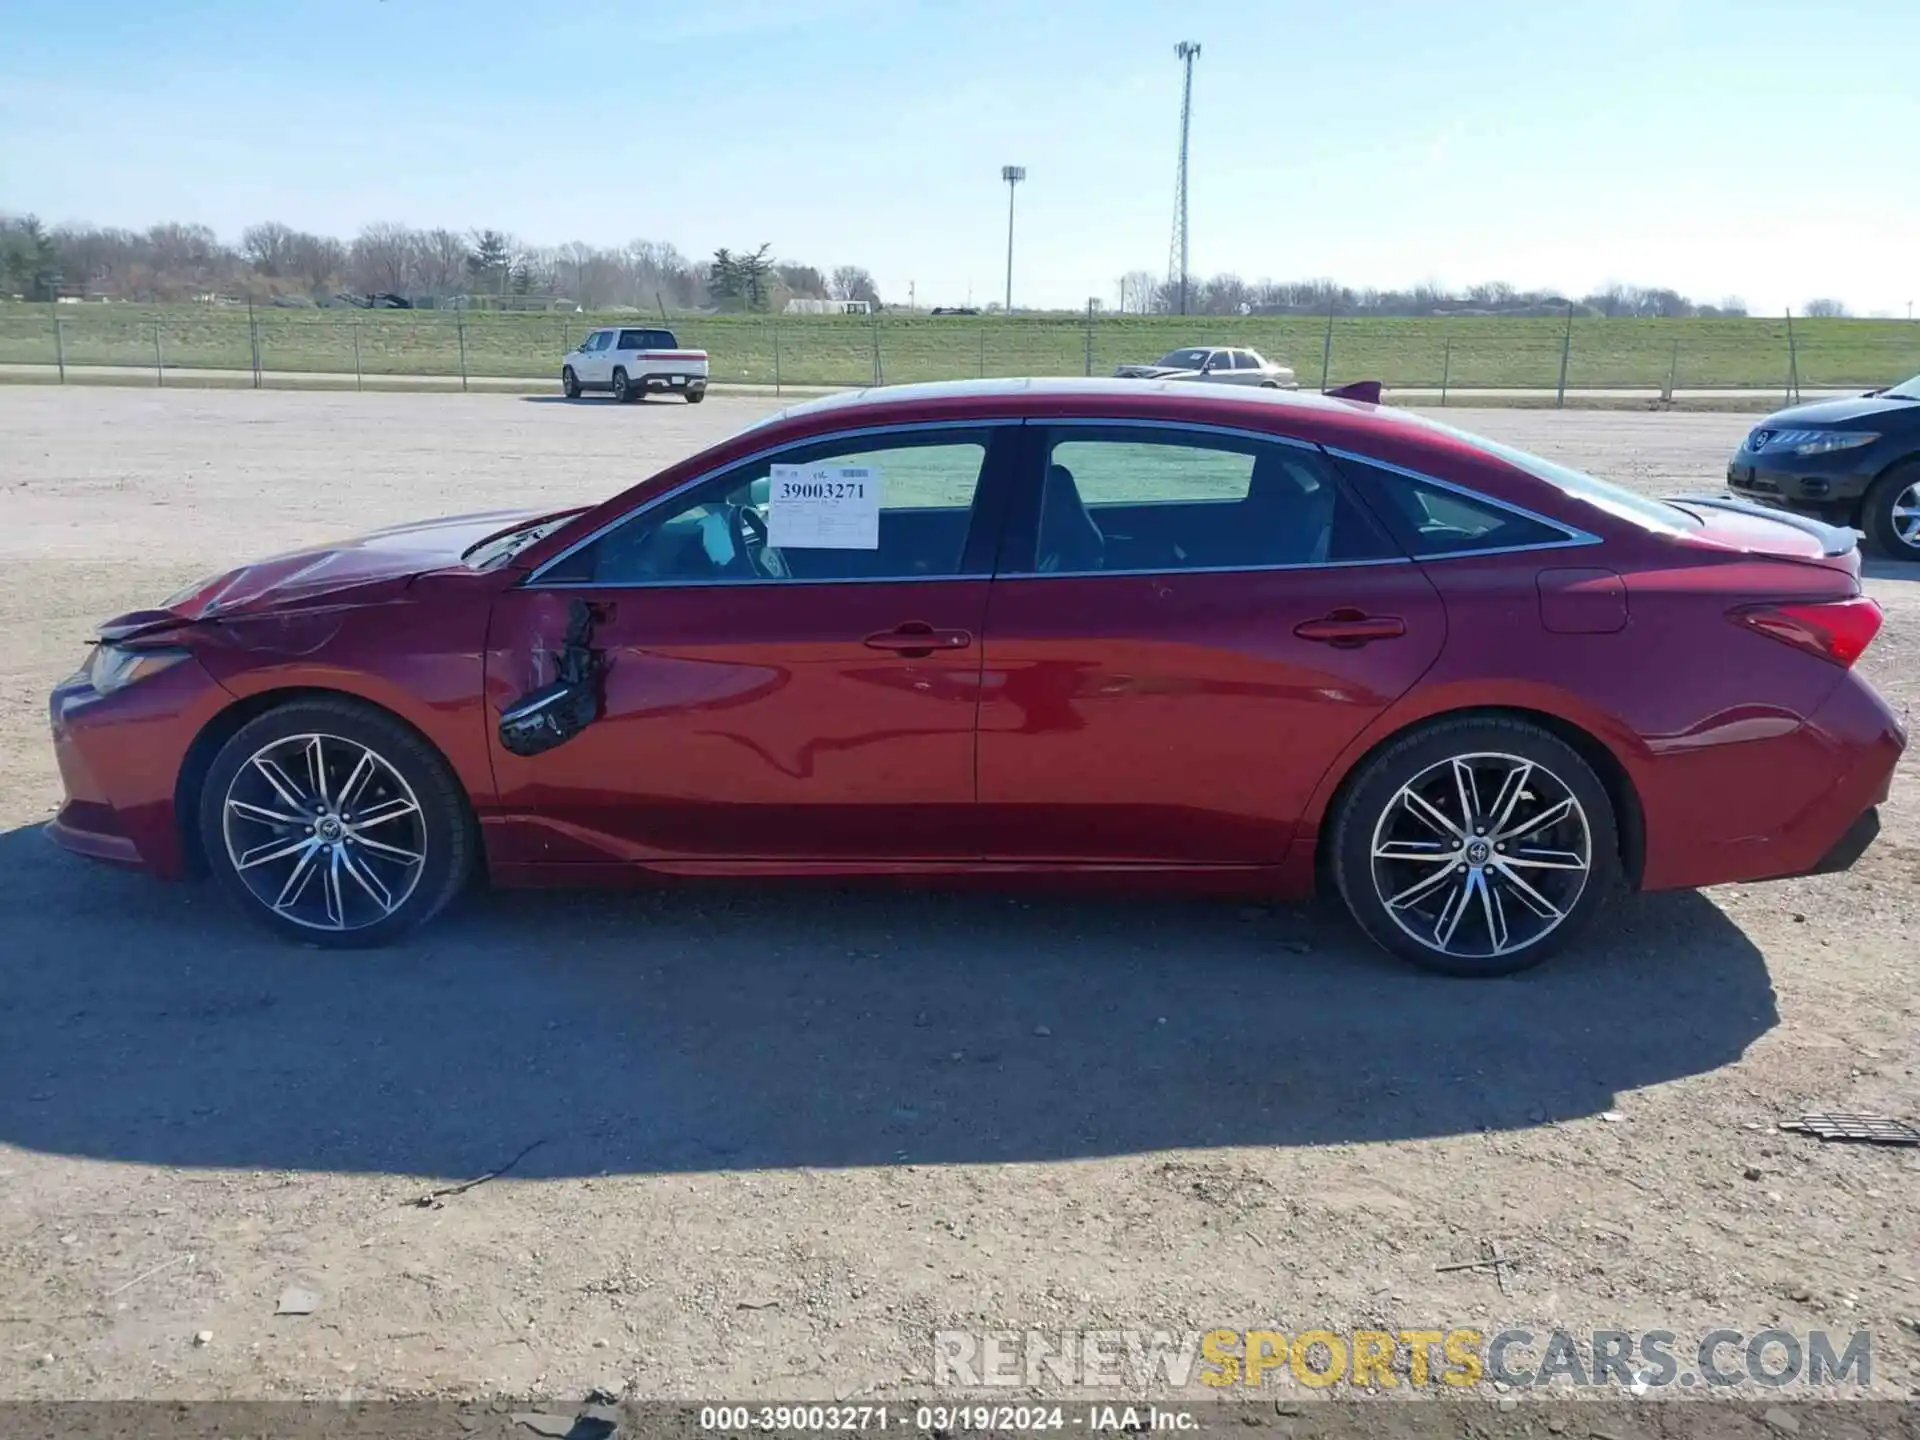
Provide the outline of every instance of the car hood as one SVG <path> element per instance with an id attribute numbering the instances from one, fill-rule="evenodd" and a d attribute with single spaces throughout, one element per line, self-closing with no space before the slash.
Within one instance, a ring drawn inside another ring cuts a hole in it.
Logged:
<path id="1" fill-rule="evenodd" d="M 1865 395 L 1810 402 L 1770 414 L 1757 428 L 1780 429 L 1806 425 L 1822 426 L 1843 424 L 1891 413 L 1900 413 L 1905 417 L 1920 419 L 1920 401 L 1898 397 L 1875 395 Z"/>
<path id="2" fill-rule="evenodd" d="M 399 525 L 323 546 L 294 551 L 241 566 L 195 583 L 153 608 L 120 616 L 100 627 L 102 639 L 119 640 L 171 626 L 342 599 L 349 593 L 356 602 L 372 600 L 391 589 L 399 589 L 419 574 L 458 563 L 462 554 L 487 538 L 558 512 L 512 510 L 476 513 Z"/>
<path id="3" fill-rule="evenodd" d="M 1126 378 L 1168 378 L 1201 373 L 1193 368 L 1170 367 L 1147 364 L 1118 366 L 1116 376 Z"/>

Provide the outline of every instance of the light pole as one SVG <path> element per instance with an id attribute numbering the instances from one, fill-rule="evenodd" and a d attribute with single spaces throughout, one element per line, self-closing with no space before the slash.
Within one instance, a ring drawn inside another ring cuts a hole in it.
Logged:
<path id="1" fill-rule="evenodd" d="M 1001 178 L 1009 185 L 1009 207 L 1005 307 L 1006 313 L 1010 315 L 1012 311 L 1011 295 L 1013 252 L 1014 197 L 1016 185 L 1026 179 L 1026 170 L 1024 166 L 1007 165 L 1002 167 Z"/>

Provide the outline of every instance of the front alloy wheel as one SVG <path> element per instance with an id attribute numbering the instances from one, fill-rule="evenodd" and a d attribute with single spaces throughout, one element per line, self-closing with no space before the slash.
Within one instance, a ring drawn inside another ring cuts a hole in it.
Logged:
<path id="1" fill-rule="evenodd" d="M 375 945 L 441 910 L 464 881 L 473 847 L 459 784 L 425 740 L 386 714 L 349 701 L 318 700 L 288 704 L 244 725 L 215 758 L 201 801 L 201 834 L 209 866 L 252 915 L 283 935 L 326 946 Z"/>
<path id="2" fill-rule="evenodd" d="M 1491 717 L 1448 722 L 1389 747 L 1358 777 L 1335 827 L 1336 878 L 1354 918 L 1384 947 L 1422 967 L 1459 975 L 1503 975 L 1534 965 L 1572 936 L 1601 898 L 1615 871 L 1615 824 L 1608 795 L 1584 759 L 1558 738 L 1521 721 Z"/>
<path id="3" fill-rule="evenodd" d="M 1876 550 L 1890 558 L 1909 560 L 1920 559 L 1920 462 L 1910 462 L 1883 475 L 1870 489 L 1863 506 L 1861 527 Z"/>
<path id="4" fill-rule="evenodd" d="M 255 899 L 292 925 L 345 932 L 375 924 L 392 916 L 415 891 L 427 856 L 428 839 L 419 800 L 393 765 L 369 747 L 334 735 L 311 733 L 274 740 L 249 757 L 230 783 L 224 802 L 223 829 L 228 862 Z"/>
<path id="5" fill-rule="evenodd" d="M 563 395 L 569 399 L 578 399 L 581 393 L 581 389 L 576 373 L 571 366 L 563 367 L 562 379 Z"/>

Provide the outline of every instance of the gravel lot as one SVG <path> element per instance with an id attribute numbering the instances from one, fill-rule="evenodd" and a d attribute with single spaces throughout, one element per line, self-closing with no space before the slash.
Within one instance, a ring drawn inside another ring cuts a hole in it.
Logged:
<path id="1" fill-rule="evenodd" d="M 196 887 L 166 887 L 61 856 L 37 832 L 59 797 L 42 704 L 97 622 L 237 560 L 422 514 L 594 497 L 764 413 L 767 400 L 622 408 L 546 398 L 0 388 L 0 1313 L 0 1398 L 572 1393 L 603 1383 L 645 1397 L 926 1395 L 934 1328 L 1439 1326 L 1873 1331 L 1875 1391 L 1920 1388 L 1920 1332 L 1919 1151 L 1821 1146 L 1770 1126 L 1815 1106 L 1920 1116 L 1920 759 L 1909 753 L 1878 845 L 1850 875 L 1626 903 L 1575 952 L 1513 981 L 1455 984 L 1400 969 L 1331 917 L 1212 904 L 730 889 L 633 895 L 480 895 L 403 949 L 355 957 L 280 947 Z M 1463 424 L 1656 492 L 1710 488 L 1750 417 L 1449 410 Z M 1891 618 L 1863 665 L 1896 706 L 1920 699 L 1920 567 L 1874 564 L 1869 586 Z M 539 1141 L 509 1175 L 425 1209 L 408 1200 L 503 1165 Z M 1513 1259 L 1509 1276 L 1441 1267 L 1487 1239 Z M 275 1317 L 289 1283 L 319 1292 L 314 1314 Z"/>

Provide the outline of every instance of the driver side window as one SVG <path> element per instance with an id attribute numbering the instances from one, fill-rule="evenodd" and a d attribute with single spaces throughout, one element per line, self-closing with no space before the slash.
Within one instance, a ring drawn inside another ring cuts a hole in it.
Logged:
<path id="1" fill-rule="evenodd" d="M 976 428 L 819 441 L 734 467 L 625 521 L 545 574 L 550 582 L 621 586 L 877 580 L 956 577 L 962 574 L 975 500 L 990 455 L 992 430 Z M 811 476 L 816 470 L 865 472 L 858 486 L 826 484 L 797 503 L 806 514 L 782 513 L 773 467 L 800 466 Z"/>

